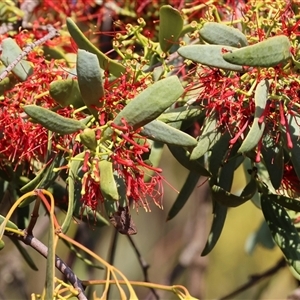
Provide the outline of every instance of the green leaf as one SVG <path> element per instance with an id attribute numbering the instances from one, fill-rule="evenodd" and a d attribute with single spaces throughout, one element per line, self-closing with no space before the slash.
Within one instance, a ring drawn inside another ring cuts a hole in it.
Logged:
<path id="1" fill-rule="evenodd" d="M 112 201 L 118 201 L 119 199 L 119 195 L 117 185 L 115 181 L 114 176 L 113 163 L 110 161 L 105 160 L 101 160 L 99 163 L 100 182 L 100 186 L 101 192 L 105 200 Z"/>
<path id="2" fill-rule="evenodd" d="M 230 52 L 223 55 L 223 58 L 228 62 L 232 64 L 249 66 L 258 67 L 274 67 L 280 63 L 284 63 L 287 59 L 291 58 L 290 49 L 291 45 L 288 37 L 283 35 L 278 35 L 253 45 L 234 50 Z"/>
<path id="3" fill-rule="evenodd" d="M 256 183 L 255 179 L 251 179 L 242 192 L 240 196 L 239 196 L 232 194 L 219 186 L 213 184 L 211 188 L 212 192 L 212 198 L 223 205 L 229 207 L 236 207 L 244 203 L 252 198 L 257 190 Z"/>
<path id="4" fill-rule="evenodd" d="M 300 179 L 300 142 L 299 144 L 300 128 L 299 126 L 300 122 L 300 117 L 296 114 L 289 114 L 286 116 L 287 120 L 287 125 L 289 132 L 287 133 L 285 128 L 281 129 L 283 130 L 283 136 L 287 144 L 287 134 L 290 134 L 290 136 L 292 143 L 292 148 L 288 148 L 286 147 L 289 154 L 295 171 L 297 175 L 298 179 Z"/>
<path id="5" fill-rule="evenodd" d="M 177 9 L 175 9 L 169 5 L 164 5 L 160 7 L 159 16 L 159 43 L 161 48 L 163 52 L 167 52 L 172 46 L 172 45 L 176 44 L 181 32 L 183 28 L 183 19 L 180 13 Z"/>
<path id="6" fill-rule="evenodd" d="M 22 192 L 24 193 L 37 189 L 47 189 L 51 186 L 58 176 L 60 172 L 54 172 L 53 170 L 54 168 L 58 168 L 64 164 L 63 152 L 59 152 L 54 158 L 50 165 L 48 167 L 44 168 L 42 172 L 38 174 L 35 178 L 22 188 Z M 36 198 L 37 197 L 33 196 L 25 199 L 19 206 L 20 207 L 24 207 L 28 205 L 36 199 Z"/>
<path id="7" fill-rule="evenodd" d="M 185 204 L 193 191 L 198 182 L 200 177 L 199 173 L 194 171 L 190 171 L 187 178 L 176 199 L 169 212 L 167 217 L 167 221 L 171 220 L 172 219 L 178 214 Z"/>
<path id="8" fill-rule="evenodd" d="M 223 163 L 225 158 L 228 157 L 225 155 L 229 152 L 228 151 L 230 145 L 229 142 L 231 138 L 231 137 L 228 131 L 226 131 L 215 144 L 211 149 L 211 154 L 209 158 L 209 171 L 216 177 L 218 174 L 219 170 Z"/>
<path id="9" fill-rule="evenodd" d="M 272 137 L 268 135 L 264 135 L 263 142 L 263 146 L 261 149 L 262 154 L 265 164 L 267 170 L 269 174 L 270 180 L 275 190 L 276 190 L 280 187 L 283 176 L 284 166 L 284 155 L 283 146 L 280 144 L 276 145 Z"/>
<path id="10" fill-rule="evenodd" d="M 184 91 L 180 81 L 177 76 L 173 76 L 167 77 L 154 83 L 144 90 L 137 96 L 127 104 L 124 108 L 116 117 L 113 122 L 118 125 L 122 125 L 122 118 L 124 118 L 128 124 L 135 130 L 143 126 L 157 118 L 157 117 L 173 104 L 174 104 Z"/>
<path id="11" fill-rule="evenodd" d="M 55 268 L 55 253 L 54 234 L 55 236 L 54 227 L 54 222 L 52 217 L 50 215 L 50 221 L 48 241 L 47 249 L 48 249 L 46 265 L 46 269 L 45 290 L 45 299 L 53 299 L 54 297 L 54 288 Z"/>
<path id="12" fill-rule="evenodd" d="M 168 147 L 170 151 L 176 160 L 183 166 L 187 169 L 191 171 L 194 171 L 205 177 L 210 177 L 211 175 L 209 171 L 205 169 L 203 165 L 202 160 L 201 158 L 193 161 L 190 160 L 190 152 L 186 150 L 181 146 L 175 145 L 170 145 L 169 143 Z"/>
<path id="13" fill-rule="evenodd" d="M 198 106 L 183 106 L 176 108 L 170 109 L 164 113 L 160 115 L 157 119 L 163 122 L 168 123 L 182 121 L 192 120 L 196 120 L 203 114 L 203 110 Z"/>
<path id="14" fill-rule="evenodd" d="M 45 108 L 35 105 L 27 105 L 23 107 L 25 112 L 35 121 L 43 126 L 47 129 L 62 135 L 75 133 L 80 130 L 83 130 L 86 126 L 81 122 L 75 119 L 67 118 L 60 115 Z"/>
<path id="15" fill-rule="evenodd" d="M 51 82 L 49 92 L 50 96 L 60 105 L 63 107 L 68 107 L 66 106 L 71 105 L 75 108 L 79 108 L 85 105 L 81 96 L 80 89 L 79 91 L 78 81 L 72 78 L 67 78 L 69 79 L 62 79 Z"/>
<path id="16" fill-rule="evenodd" d="M 15 60 L 22 52 L 22 51 L 13 38 L 7 38 L 3 40 L 1 44 L 1 48 L 2 52 L 0 58 L 3 63 L 6 67 L 15 61 Z M 22 59 L 16 65 L 12 70 L 12 71 L 21 81 L 25 81 L 33 72 L 33 69 L 31 65 L 28 61 Z"/>
<path id="17" fill-rule="evenodd" d="M 238 49 L 233 47 L 218 45 L 190 45 L 181 47 L 176 51 L 183 57 L 192 60 L 193 62 L 200 63 L 207 66 L 233 71 L 240 72 L 244 71 L 242 66 L 237 65 L 227 62 L 223 57 L 223 53 L 226 51 L 232 51 Z"/>
<path id="18" fill-rule="evenodd" d="M 96 108 L 102 107 L 103 103 L 100 102 L 100 100 L 104 95 L 104 90 L 102 77 L 103 75 L 98 62 L 97 56 L 84 50 L 78 49 L 76 68 L 77 71 L 78 83 L 83 101 L 87 107 L 96 118 L 98 118 L 98 111 Z"/>
<path id="19" fill-rule="evenodd" d="M 68 207 L 66 216 L 61 227 L 61 232 L 65 233 L 68 231 L 72 218 L 74 211 L 75 205 L 74 207 L 74 202 L 77 200 L 79 201 L 80 199 L 75 199 L 76 192 L 75 191 L 75 183 L 78 178 L 77 179 L 78 173 L 78 171 L 82 164 L 85 153 L 83 152 L 75 156 L 70 162 L 69 174 L 68 179 Z"/>
<path id="20" fill-rule="evenodd" d="M 248 237 L 245 245 L 245 249 L 248 254 L 252 254 L 254 250 L 254 248 L 258 245 L 260 245 L 267 249 L 273 249 L 275 245 L 274 241 L 271 234 L 270 230 L 265 220 L 263 220 L 257 231 L 253 233 Z"/>
<path id="21" fill-rule="evenodd" d="M 144 127 L 140 134 L 152 140 L 174 145 L 190 147 L 188 146 L 195 146 L 197 143 L 196 139 L 185 133 L 162 122 L 157 120 L 155 120 L 144 126 Z"/>
<path id="22" fill-rule="evenodd" d="M 227 212 L 227 207 L 215 201 L 213 203 L 213 219 L 210 232 L 207 241 L 206 245 L 201 254 L 201 256 L 204 256 L 210 253 L 216 244 L 221 234 L 223 227 L 225 223 Z"/>
<path id="23" fill-rule="evenodd" d="M 107 71 L 116 77 L 120 77 L 121 75 L 126 73 L 126 68 L 122 65 L 117 62 L 118 61 L 113 60 L 108 57 L 92 44 L 84 35 L 78 27 L 73 21 L 71 18 L 67 18 L 66 24 L 69 32 L 71 36 L 77 44 L 78 48 L 83 49 L 91 53 L 93 53 L 97 56 L 101 69 Z"/>
<path id="24" fill-rule="evenodd" d="M 10 228 L 15 230 L 19 230 L 18 226 L 14 223 L 12 221 L 8 220 L 5 224 L 5 227 Z M 4 224 L 2 223 L 5 222 L 5 217 L 1 215 L 0 216 L 0 224 Z"/>
<path id="25" fill-rule="evenodd" d="M 245 35 L 239 30 L 233 27 L 230 27 L 226 25 L 221 23 L 212 22 L 208 22 L 203 25 L 199 32 L 202 39 L 210 44 L 224 45 L 229 46 L 240 48 L 248 45 L 248 42 Z"/>
<path id="26" fill-rule="evenodd" d="M 300 200 L 293 199 L 283 195 L 269 194 L 268 197 L 270 200 L 271 201 L 275 202 L 288 209 L 293 211 L 300 212 Z"/>
<path id="27" fill-rule="evenodd" d="M 221 134 L 218 129 L 217 122 L 216 117 L 215 119 L 215 114 L 213 114 L 208 117 L 207 117 L 203 126 L 202 127 L 200 136 L 199 136 L 197 141 L 197 145 L 192 151 L 190 159 L 192 160 L 196 160 L 205 154 L 209 150 L 213 147 L 220 138 Z"/>
<path id="28" fill-rule="evenodd" d="M 256 88 L 254 97 L 255 101 L 255 113 L 253 122 L 251 127 L 247 135 L 243 141 L 241 146 L 238 151 L 240 153 L 246 152 L 251 150 L 256 147 L 262 136 L 265 128 L 265 124 L 264 119 L 261 123 L 259 120 L 265 109 L 268 98 L 269 87 L 269 83 L 267 79 L 262 79 L 258 84 Z"/>
<path id="29" fill-rule="evenodd" d="M 148 158 L 151 164 L 151 166 L 156 167 L 158 167 L 164 150 L 164 143 L 159 142 L 155 141 L 149 141 L 147 142 L 151 144 L 151 148 L 149 158 Z M 145 182 L 149 182 L 151 179 L 154 172 L 155 171 L 148 170 L 147 171 L 145 174 L 144 180 Z"/>
<path id="30" fill-rule="evenodd" d="M 300 274 L 300 241 L 299 234 L 297 230 L 293 224 L 289 216 L 283 207 L 270 199 L 269 195 L 261 195 L 261 204 L 263 213 L 266 221 L 270 229 L 272 235 L 275 242 L 279 247 L 283 253 L 287 261 L 297 274 Z"/>

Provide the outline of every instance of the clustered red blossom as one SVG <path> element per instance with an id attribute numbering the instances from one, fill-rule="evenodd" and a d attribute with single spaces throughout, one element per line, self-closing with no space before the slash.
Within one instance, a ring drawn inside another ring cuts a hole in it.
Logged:
<path id="1" fill-rule="evenodd" d="M 195 90 L 196 103 L 205 109 L 207 117 L 214 113 L 217 117 L 217 124 L 221 132 L 229 132 L 232 138 L 230 142 L 232 146 L 238 141 L 242 141 L 244 135 L 252 123 L 255 110 L 254 93 L 256 84 L 261 80 L 265 79 L 269 80 L 270 86 L 269 94 L 271 95 L 268 100 L 265 108 L 258 122 L 266 122 L 266 128 L 264 134 L 269 135 L 274 141 L 275 145 L 282 142 L 286 144 L 287 148 L 293 148 L 293 144 L 291 139 L 291 135 L 287 121 L 289 115 L 293 116 L 300 113 L 299 105 L 300 101 L 300 92 L 299 72 L 293 67 L 284 68 L 280 65 L 273 68 L 245 68 L 245 73 L 227 72 L 214 68 L 203 66 L 191 69 L 185 76 L 190 82 L 187 87 L 187 91 L 192 94 Z M 297 39 L 300 35 L 300 31 L 298 29 L 300 24 L 291 8 L 292 2 L 287 2 L 285 6 L 273 8 L 274 17 L 279 21 L 273 27 L 268 36 L 281 35 L 286 35 L 291 41 L 291 52 L 295 57 L 298 52 L 298 44 Z M 247 37 L 250 44 L 259 42 L 266 38 L 266 33 L 263 28 L 258 26 L 258 19 L 267 24 L 273 23 L 269 16 L 270 11 L 267 9 L 261 11 L 257 10 L 255 1 L 249 1 L 245 4 L 240 3 L 241 14 L 244 21 L 243 30 Z M 296 186 L 300 184 L 299 180 L 291 170 L 292 167 L 288 161 L 285 166 L 282 189 L 284 190 L 286 186 Z M 261 156 L 262 139 L 256 149 L 256 162 L 260 162 Z"/>

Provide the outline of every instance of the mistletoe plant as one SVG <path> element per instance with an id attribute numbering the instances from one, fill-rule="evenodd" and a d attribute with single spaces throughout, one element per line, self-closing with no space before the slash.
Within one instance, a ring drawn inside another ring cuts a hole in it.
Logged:
<path id="1" fill-rule="evenodd" d="M 71 247 L 78 247 L 97 260 L 107 269 L 107 280 L 95 282 L 106 286 L 101 299 L 105 299 L 110 284 L 116 284 L 123 300 L 126 296 L 119 283 L 127 285 L 130 299 L 137 299 L 133 286 L 122 273 L 90 250 L 79 244 L 66 234 L 74 217 L 93 226 L 113 225 L 121 233 L 128 235 L 138 233 L 132 218 L 132 210 L 142 208 L 149 212 L 152 202 L 162 209 L 164 177 L 159 162 L 165 144 L 173 155 L 189 172 L 187 179 L 168 215 L 168 220 L 174 218 L 184 205 L 201 176 L 206 177 L 211 193 L 214 218 L 202 256 L 208 254 L 214 247 L 221 233 L 229 207 L 236 207 L 250 200 L 261 209 L 273 237 L 295 274 L 300 274 L 300 240 L 297 228 L 299 219 L 295 213 L 300 211 L 300 137 L 299 24 L 299 7 L 296 1 L 210 1 L 182 4 L 182 1 L 158 2 L 151 7 L 141 1 L 123 6 L 109 2 L 101 6 L 94 1 L 61 1 L 20 1 L 19 6 L 13 1 L 4 1 L 1 5 L 1 73 L 0 78 L 1 106 L 0 121 L 1 185 L 3 193 L 7 190 L 15 200 L 8 213 L 1 216 L 0 237 L 2 248 L 4 235 L 29 245 L 47 258 L 47 276 L 44 294 L 36 297 L 68 299 L 72 295 L 85 300 L 84 286 L 95 283 L 79 280 L 69 267 L 55 256 L 58 240 L 62 239 Z M 114 17 L 114 32 L 109 53 L 102 52 L 90 32 L 96 18 L 104 22 L 108 12 Z M 50 216 L 49 239 L 47 248 L 32 235 L 41 202 Z M 239 196 L 232 193 L 233 174 L 242 164 L 249 178 Z M 192 299 L 187 290 L 179 286 L 164 287 L 144 282 L 144 286 L 171 290 L 181 299 Z M 54 276 L 54 266 L 64 273 L 69 283 L 60 280 Z M 56 216 L 55 205 L 66 212 L 61 223 Z M 27 261 L 35 269 L 34 263 L 23 248 L 18 244 Z M 9 220 L 14 212 L 17 216 L 17 225 Z"/>

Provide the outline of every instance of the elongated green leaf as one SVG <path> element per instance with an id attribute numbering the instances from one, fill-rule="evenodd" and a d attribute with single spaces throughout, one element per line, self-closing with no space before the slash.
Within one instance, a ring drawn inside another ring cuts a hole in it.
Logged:
<path id="1" fill-rule="evenodd" d="M 1 44 L 1 48 L 2 52 L 0 58 L 3 63 L 6 67 L 15 61 L 15 60 L 22 52 L 22 51 L 15 41 L 11 38 L 7 38 L 3 40 Z M 12 71 L 21 81 L 25 81 L 33 72 L 33 69 L 31 65 L 28 61 L 22 59 L 13 69 Z"/>
<path id="2" fill-rule="evenodd" d="M 272 67 L 284 62 L 291 57 L 290 49 L 291 45 L 288 37 L 283 35 L 279 35 L 270 38 L 266 40 L 253 45 L 233 50 L 232 52 L 224 54 L 223 58 L 230 63 L 238 65 L 252 66 L 257 67 Z"/>
<path id="3" fill-rule="evenodd" d="M 219 186 L 213 184 L 211 188 L 212 192 L 212 198 L 222 204 L 228 207 L 236 207 L 244 203 L 252 198 L 257 190 L 256 183 L 255 179 L 251 179 L 242 192 L 240 196 L 239 196 L 232 194 Z"/>
<path id="4" fill-rule="evenodd" d="M 65 107 L 69 105 L 71 105 L 75 108 L 77 108 L 81 107 L 85 105 L 81 96 L 80 89 L 79 91 L 78 81 L 72 78 L 67 78 L 69 79 L 62 79 L 51 82 L 49 92 L 51 97 L 59 104 L 63 107 Z"/>
<path id="5" fill-rule="evenodd" d="M 152 140 L 174 145 L 190 147 L 188 146 L 195 146 L 197 143 L 196 139 L 185 133 L 166 124 L 160 121 L 156 120 L 153 121 L 145 125 L 143 130 L 140 133 L 148 138 Z"/>
<path id="6" fill-rule="evenodd" d="M 97 56 L 95 54 L 88 52 L 84 50 L 78 49 L 77 58 L 76 69 L 77 71 L 78 83 L 83 101 L 87 107 L 96 118 L 98 118 L 98 111 L 96 108 L 101 108 L 103 103 L 100 102 L 100 98 L 104 96 L 104 89 L 102 79 L 103 73 L 99 65 Z"/>
<path id="7" fill-rule="evenodd" d="M 88 51 L 97 55 L 98 60 L 100 65 L 103 70 L 108 71 L 113 75 L 117 77 L 121 76 L 121 75 L 126 73 L 126 68 L 122 65 L 116 61 L 111 59 L 108 57 L 92 44 L 84 35 L 78 27 L 71 18 L 67 18 L 66 24 L 69 32 L 71 36 L 74 40 L 79 48 Z"/>
<path id="8" fill-rule="evenodd" d="M 269 174 L 270 180 L 275 190 L 279 188 L 280 187 L 283 176 L 284 166 L 284 155 L 283 146 L 280 144 L 276 145 L 273 139 L 273 138 L 268 135 L 265 135 L 263 139 L 263 146 L 261 150 L 265 164 L 266 167 Z"/>
<path id="9" fill-rule="evenodd" d="M 78 120 L 64 117 L 60 115 L 45 108 L 35 105 L 27 105 L 23 107 L 25 112 L 36 122 L 42 125 L 47 129 L 62 135 L 74 133 L 80 130 L 82 130 L 86 127 L 83 123 Z"/>
<path id="10" fill-rule="evenodd" d="M 229 63 L 223 58 L 223 53 L 227 51 L 232 51 L 238 49 L 233 47 L 218 45 L 189 45 L 181 47 L 177 50 L 180 55 L 185 58 L 194 61 L 192 62 L 200 63 L 207 66 L 233 71 L 239 72 L 243 72 L 243 67 L 235 64 Z"/>
<path id="11" fill-rule="evenodd" d="M 289 216 L 283 207 L 269 198 L 269 195 L 261 195 L 261 204 L 263 213 L 266 221 L 270 229 L 272 235 L 275 242 L 279 247 L 283 253 L 287 261 L 297 274 L 300 274 L 300 239 L 299 234 L 297 230 L 293 224 Z"/>
<path id="12" fill-rule="evenodd" d="M 50 165 L 44 169 L 42 173 L 40 173 L 22 189 L 22 192 L 25 193 L 29 191 L 31 191 L 35 189 L 48 189 L 58 176 L 60 172 L 54 172 L 53 170 L 54 168 L 58 168 L 63 165 L 65 160 L 64 160 L 62 151 L 61 153 L 60 151 L 55 157 Z M 25 199 L 19 206 L 19 207 L 23 207 L 28 205 L 36 199 L 37 198 L 32 196 Z"/>
<path id="13" fill-rule="evenodd" d="M 254 120 L 250 129 L 247 135 L 238 151 L 240 153 L 246 152 L 251 150 L 256 147 L 262 136 L 265 128 L 265 124 L 264 119 L 261 123 L 259 120 L 264 111 L 267 102 L 268 96 L 269 87 L 269 83 L 267 79 L 263 79 L 263 80 L 259 82 L 256 88 L 254 97 L 255 99 L 255 111 Z"/>
<path id="14" fill-rule="evenodd" d="M 148 158 L 150 162 L 153 167 L 158 167 L 163 153 L 164 147 L 164 143 L 159 142 L 155 141 L 150 141 L 150 140 L 147 142 L 151 144 L 151 148 L 149 158 Z M 154 172 L 150 170 L 145 173 L 144 181 L 148 183 L 151 179 Z"/>
<path id="15" fill-rule="evenodd" d="M 231 27 L 221 23 L 212 22 L 208 22 L 204 24 L 204 25 L 200 30 L 199 32 L 203 40 L 211 44 L 223 45 L 235 47 L 239 48 L 245 46 L 249 45 L 248 44 L 246 37 L 241 31 L 233 27 Z"/>
<path id="16" fill-rule="evenodd" d="M 221 133 L 219 131 L 217 126 L 217 122 L 214 114 L 212 114 L 212 115 L 206 118 L 205 123 L 202 128 L 200 136 L 199 136 L 197 141 L 197 145 L 192 151 L 190 159 L 192 160 L 196 160 L 202 156 L 215 145 L 215 144 L 219 139 L 221 137 Z"/>
<path id="17" fill-rule="evenodd" d="M 13 229 L 18 230 L 18 226 L 14 223 L 11 221 L 9 220 L 5 223 L 5 227 Z M 4 220 L 5 222 L 5 217 L 1 215 L 0 216 L 0 224 L 3 224 Z"/>
<path id="18" fill-rule="evenodd" d="M 283 138 L 285 139 L 286 143 L 287 144 L 288 144 L 287 135 L 290 134 L 290 136 L 292 143 L 292 148 L 290 148 L 286 147 L 289 154 L 295 171 L 297 175 L 298 179 L 300 179 L 300 142 L 299 144 L 300 128 L 299 126 L 300 122 L 300 116 L 292 114 L 288 114 L 286 118 L 287 118 L 287 125 L 289 129 L 289 133 L 288 131 L 287 133 L 285 128 L 283 128 Z"/>
<path id="19" fill-rule="evenodd" d="M 219 170 L 223 163 L 229 148 L 229 142 L 231 138 L 229 132 L 225 132 L 215 144 L 211 149 L 211 154 L 209 158 L 209 171 L 216 177 L 218 174 Z"/>
<path id="20" fill-rule="evenodd" d="M 227 212 L 227 207 L 223 205 L 218 202 L 214 201 L 213 204 L 213 219 L 210 232 L 207 241 L 206 245 L 201 254 L 201 256 L 204 256 L 210 253 L 216 244 L 221 234 L 223 227 L 225 223 Z"/>
<path id="21" fill-rule="evenodd" d="M 54 288 L 55 268 L 55 255 L 54 234 L 55 236 L 54 230 L 54 226 L 53 217 L 52 219 L 50 215 L 50 221 L 48 241 L 48 249 L 46 266 L 46 270 L 45 291 L 45 299 L 53 299 L 54 297 Z"/>
<path id="22" fill-rule="evenodd" d="M 187 178 L 176 199 L 168 214 L 167 218 L 167 222 L 168 221 L 172 219 L 178 214 L 185 204 L 193 191 L 199 180 L 200 176 L 199 172 L 190 171 Z"/>
<path id="23" fill-rule="evenodd" d="M 298 212 L 300 212 L 300 201 L 286 196 L 273 194 L 269 194 L 267 198 L 271 201 L 275 202 L 288 209 L 291 210 Z"/>
<path id="24" fill-rule="evenodd" d="M 143 91 L 136 97 L 128 103 L 125 107 L 116 117 L 113 122 L 118 125 L 122 125 L 122 118 L 124 118 L 128 124 L 134 128 L 132 129 L 137 129 L 145 125 L 155 119 L 175 102 L 182 94 L 184 90 L 178 77 L 174 75 L 163 79 L 158 81 L 151 85 Z"/>
<path id="25" fill-rule="evenodd" d="M 209 171 L 205 169 L 205 168 L 201 162 L 201 158 L 197 160 L 191 161 L 190 158 L 190 153 L 181 146 L 175 145 L 170 145 L 169 143 L 168 147 L 170 151 L 175 158 L 180 164 L 186 168 L 191 171 L 194 171 L 198 173 L 203 176 L 210 177 L 211 175 Z"/>
<path id="26" fill-rule="evenodd" d="M 254 250 L 257 245 L 260 245 L 268 249 L 272 249 L 276 246 L 273 239 L 269 228 L 265 220 L 263 220 L 257 231 L 252 233 L 247 239 L 245 246 L 245 249 L 248 254 L 252 254 Z"/>
<path id="27" fill-rule="evenodd" d="M 176 43 L 179 36 L 183 28 L 183 19 L 180 13 L 177 9 L 175 9 L 169 5 L 164 5 L 160 7 L 159 15 L 160 19 L 159 26 L 159 43 L 161 48 L 163 52 L 167 52 L 171 47 L 173 45 Z"/>
<path id="28" fill-rule="evenodd" d="M 168 123 L 181 121 L 194 120 L 198 119 L 203 113 L 203 112 L 200 107 L 196 106 L 182 106 L 184 107 L 180 107 L 168 110 L 168 111 L 160 115 L 157 119 L 163 122 Z"/>
<path id="29" fill-rule="evenodd" d="M 68 207 L 66 216 L 61 227 L 62 232 L 65 233 L 68 231 L 70 224 L 74 211 L 75 206 L 74 205 L 76 192 L 75 194 L 75 183 L 78 175 L 78 171 L 82 163 L 84 155 L 84 152 L 77 154 L 72 160 L 71 159 L 70 166 L 68 180 L 68 194 L 69 192 L 68 199 Z"/>

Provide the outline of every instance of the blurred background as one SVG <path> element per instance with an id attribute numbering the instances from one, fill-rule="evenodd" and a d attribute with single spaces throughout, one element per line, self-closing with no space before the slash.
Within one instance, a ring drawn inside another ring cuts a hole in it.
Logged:
<path id="1" fill-rule="evenodd" d="M 139 233 L 132 238 L 142 256 L 149 265 L 148 273 L 149 281 L 160 284 L 177 284 L 184 285 L 194 297 L 201 299 L 220 299 L 247 282 L 251 276 L 260 274 L 272 267 L 282 258 L 280 250 L 276 248 L 270 250 L 258 245 L 250 256 L 245 250 L 245 244 L 250 235 L 259 228 L 263 217 L 261 211 L 250 201 L 239 207 L 229 210 L 223 231 L 217 245 L 207 257 L 200 257 L 211 226 L 212 214 L 211 203 L 204 184 L 205 178 L 200 179 L 198 186 L 185 206 L 175 218 L 166 222 L 167 214 L 175 199 L 187 175 L 187 170 L 180 166 L 165 149 L 161 162 L 161 166 L 164 170 L 164 175 L 169 184 L 165 184 L 163 210 L 152 204 L 150 213 L 141 209 L 137 212 L 131 211 Z M 30 269 L 8 239 L 6 245 L 1 254 L 0 269 L 0 299 L 30 299 L 30 292 L 41 293 L 44 285 L 46 260 L 32 250 L 28 250 L 40 271 L 36 272 Z M 267 277 L 245 291 L 233 297 L 226 299 L 285 299 L 298 284 L 286 266 L 276 271 L 274 275 Z M 112 241 L 116 231 L 113 227 L 93 228 L 92 224 L 79 226 L 78 238 L 84 243 L 94 248 L 96 253 L 103 258 L 108 260 L 112 251 Z M 114 263 L 130 280 L 143 281 L 144 277 L 136 255 L 127 236 L 118 234 Z M 57 253 L 62 259 L 73 266 L 75 272 L 80 279 L 103 279 L 104 271 L 88 267 L 82 262 L 69 256 L 68 248 L 60 243 Z M 41 213 L 34 234 L 47 244 L 47 234 L 48 218 Z M 244 176 L 243 169 L 238 169 L 235 178 L 233 190 L 237 191 L 243 186 Z M 156 299 L 149 289 L 143 288 L 136 288 L 139 299 Z M 156 291 L 160 299 L 176 299 L 175 295 L 171 293 Z M 69 236 L 75 236 L 78 227 L 75 223 L 69 232 Z M 118 299 L 118 295 L 112 288 L 108 299 Z M 95 288 L 100 296 L 101 288 Z"/>

